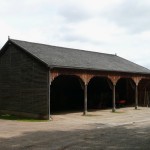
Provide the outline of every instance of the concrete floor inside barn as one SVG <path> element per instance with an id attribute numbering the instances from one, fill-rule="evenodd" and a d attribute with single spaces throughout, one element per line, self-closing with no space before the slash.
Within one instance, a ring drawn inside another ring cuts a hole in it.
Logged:
<path id="1" fill-rule="evenodd" d="M 22 149 L 35 150 L 71 150 L 86 149 L 96 150 L 104 150 L 108 149 L 112 150 L 123 149 L 127 150 L 129 149 L 133 150 L 134 149 L 146 149 L 144 150 L 150 149 L 150 108 L 140 107 L 136 110 L 132 107 L 117 109 L 116 113 L 112 113 L 110 109 L 106 110 L 92 111 L 88 112 L 87 116 L 83 116 L 81 112 L 56 114 L 52 116 L 53 121 L 41 122 L 26 122 L 7 120 L 0 120 L 0 149 L 11 150 L 9 149 L 18 150 Z"/>

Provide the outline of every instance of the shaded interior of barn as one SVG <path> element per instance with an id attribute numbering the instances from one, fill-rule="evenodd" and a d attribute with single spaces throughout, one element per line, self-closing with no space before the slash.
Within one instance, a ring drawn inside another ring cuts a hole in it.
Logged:
<path id="1" fill-rule="evenodd" d="M 112 106 L 112 91 L 110 85 L 111 87 L 110 83 L 111 84 L 109 80 L 107 78 L 95 77 L 91 79 L 88 85 L 88 102 L 87 100 L 88 104 L 88 109 L 102 109 L 111 108 Z"/>
<path id="2" fill-rule="evenodd" d="M 58 112 L 75 111 L 83 111 L 84 107 L 84 84 L 80 78 L 76 76 L 66 75 L 60 75 L 53 80 L 51 86 L 51 91 L 50 108 L 52 113 Z M 112 99 L 113 95 L 112 94 L 112 90 L 113 86 L 111 81 L 108 78 L 104 77 L 93 77 L 88 84 L 87 93 L 87 107 L 88 111 L 96 109 L 103 109 L 112 108 Z M 116 97 L 116 107 L 118 108 L 123 107 L 127 107 L 131 106 L 134 107 L 135 103 L 135 85 L 133 81 L 133 80 L 126 78 L 122 78 L 120 79 L 119 79 L 116 85 L 116 93 L 115 91 Z M 119 101 L 124 99 L 124 103 L 120 105 Z"/>
<path id="3" fill-rule="evenodd" d="M 84 101 L 83 84 L 81 80 L 78 77 L 74 76 L 69 76 L 61 75 L 63 76 L 59 76 L 52 82 L 51 87 L 51 99 L 50 106 L 51 112 L 67 111 L 82 110 L 83 110 Z"/>
<path id="4" fill-rule="evenodd" d="M 112 87 L 113 89 L 111 81 L 107 78 L 103 77 L 95 77 L 89 82 L 88 89 L 88 109 L 103 109 L 112 108 Z M 129 79 L 125 79 L 123 78 L 119 80 L 116 86 L 116 93 L 115 91 L 116 97 L 116 107 L 119 107 L 134 106 L 134 82 Z M 123 103 L 119 103 L 122 101 L 123 101 Z"/>
<path id="5" fill-rule="evenodd" d="M 125 107 L 128 106 L 126 107 L 132 106 L 132 108 L 135 104 L 135 82 L 134 84 L 133 80 L 126 78 L 123 78 L 119 79 L 116 85 L 116 106 L 119 107 L 120 107 L 121 104 L 124 108 Z M 121 101 L 123 101 L 125 102 L 120 104 Z"/>

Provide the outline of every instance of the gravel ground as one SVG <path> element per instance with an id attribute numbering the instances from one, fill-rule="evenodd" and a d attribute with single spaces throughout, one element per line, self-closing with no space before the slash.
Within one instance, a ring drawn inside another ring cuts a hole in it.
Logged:
<path id="1" fill-rule="evenodd" d="M 109 150 L 131 150 L 135 149 L 140 150 L 150 150 L 150 108 L 139 108 L 139 110 L 135 110 L 132 108 L 125 108 L 123 109 L 119 109 L 116 113 L 112 113 L 111 110 L 106 110 L 89 112 L 87 116 L 82 116 L 82 112 L 74 113 L 69 113 L 58 115 L 53 115 L 53 121 L 41 122 L 27 122 L 4 120 L 0 120 L 0 150 L 62 150 Z"/>

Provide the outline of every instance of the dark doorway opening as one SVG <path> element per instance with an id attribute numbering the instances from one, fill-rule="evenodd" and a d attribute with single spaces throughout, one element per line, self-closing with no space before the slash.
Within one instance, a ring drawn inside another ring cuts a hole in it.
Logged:
<path id="1" fill-rule="evenodd" d="M 112 106 L 112 96 L 111 81 L 108 79 L 104 77 L 95 77 L 91 79 L 88 85 L 88 109 L 104 109 L 111 108 Z"/>
<path id="2" fill-rule="evenodd" d="M 84 103 L 84 99 L 83 84 L 80 78 L 76 76 L 66 75 L 62 75 L 60 76 L 59 76 L 55 79 L 54 80 L 51 85 L 51 94 L 50 105 L 50 109 L 52 113 L 55 112 L 62 112 L 72 111 L 83 110 Z"/>
<path id="3" fill-rule="evenodd" d="M 117 82 L 116 89 L 116 106 L 119 107 L 134 106 L 135 104 L 135 84 L 132 79 L 126 78 L 122 78 Z M 124 103 L 121 103 L 122 102 Z"/>

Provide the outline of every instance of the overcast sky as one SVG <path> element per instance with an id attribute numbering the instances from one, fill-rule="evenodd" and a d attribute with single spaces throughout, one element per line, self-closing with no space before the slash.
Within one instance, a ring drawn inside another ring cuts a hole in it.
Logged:
<path id="1" fill-rule="evenodd" d="M 146 67 L 150 68 L 150 0 L 23 0 L 25 1 L 17 0 L 0 0 L 0 49 L 7 40 L 9 35 L 11 38 L 16 39 L 29 41 L 43 43 L 60 46 L 75 48 L 114 54 L 116 53 L 120 56 L 135 62 Z"/>

